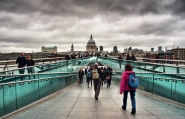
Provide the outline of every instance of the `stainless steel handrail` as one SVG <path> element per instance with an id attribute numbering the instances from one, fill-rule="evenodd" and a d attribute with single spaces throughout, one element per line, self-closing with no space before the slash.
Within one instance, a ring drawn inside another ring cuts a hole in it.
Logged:
<path id="1" fill-rule="evenodd" d="M 44 78 L 36 79 L 28 80 L 20 81 L 12 82 L 4 83 L 0 83 L 0 86 L 14 84 L 21 83 L 30 82 L 42 80 L 49 79 L 54 79 L 66 77 L 72 76 L 76 76 L 76 74 L 72 74 L 70 75 L 58 76 L 54 77 Z"/>

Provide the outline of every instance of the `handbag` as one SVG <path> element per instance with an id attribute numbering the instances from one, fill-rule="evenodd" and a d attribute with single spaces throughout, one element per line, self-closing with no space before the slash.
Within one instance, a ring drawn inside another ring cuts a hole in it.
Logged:
<path id="1" fill-rule="evenodd" d="M 110 76 L 106 76 L 106 79 L 109 80 L 110 80 Z"/>
<path id="2" fill-rule="evenodd" d="M 77 83 L 80 84 L 80 78 L 78 78 Z"/>

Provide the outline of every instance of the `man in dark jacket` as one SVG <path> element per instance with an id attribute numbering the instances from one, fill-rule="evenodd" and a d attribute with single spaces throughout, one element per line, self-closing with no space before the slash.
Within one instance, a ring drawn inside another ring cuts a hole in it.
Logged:
<path id="1" fill-rule="evenodd" d="M 76 59 L 76 58 L 75 54 L 72 54 L 71 57 L 71 59 Z"/>
<path id="2" fill-rule="evenodd" d="M 26 61 L 26 57 L 24 57 L 24 52 L 22 52 L 20 56 L 17 58 L 16 63 L 17 65 L 18 63 L 18 68 L 22 68 L 25 67 L 27 62 Z M 24 74 L 24 70 L 26 69 L 19 69 L 19 73 L 22 74 Z"/>
<path id="3" fill-rule="evenodd" d="M 65 60 L 70 60 L 70 58 L 68 54 L 65 55 Z"/>
<path id="4" fill-rule="evenodd" d="M 132 54 L 131 59 L 132 61 L 136 61 L 136 56 L 135 58 L 134 54 Z"/>
<path id="5" fill-rule="evenodd" d="M 94 87 L 95 95 L 95 99 L 98 100 L 98 98 L 100 91 L 101 83 L 101 79 L 103 79 L 103 77 L 102 72 L 100 68 L 98 68 L 98 64 L 96 62 L 93 68 L 93 70 L 98 70 L 97 71 L 99 75 L 99 78 L 95 79 L 93 79 L 93 71 L 92 72 L 92 76 Z"/>

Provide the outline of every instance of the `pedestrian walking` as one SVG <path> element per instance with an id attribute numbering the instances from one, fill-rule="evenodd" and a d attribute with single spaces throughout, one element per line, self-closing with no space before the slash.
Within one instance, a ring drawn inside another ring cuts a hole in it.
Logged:
<path id="1" fill-rule="evenodd" d="M 123 99 L 123 103 L 122 108 L 124 110 L 126 110 L 127 104 L 127 98 L 128 92 L 130 92 L 130 96 L 131 100 L 132 108 L 131 114 L 135 114 L 136 112 L 136 103 L 135 96 L 136 88 L 132 89 L 134 88 L 130 88 L 128 84 L 129 84 L 128 81 L 129 83 L 129 78 L 130 74 L 131 74 L 133 73 L 131 64 L 126 64 L 125 67 L 125 69 L 122 75 L 122 76 L 120 84 L 120 94 L 124 93 Z"/>
<path id="2" fill-rule="evenodd" d="M 29 66 L 33 66 L 35 65 L 35 64 L 33 60 L 30 56 L 31 55 L 27 55 L 27 57 L 26 61 L 27 67 L 29 67 L 30 67 L 30 68 L 27 68 L 29 74 L 30 73 L 34 73 L 34 67 L 31 67 Z"/>
<path id="3" fill-rule="evenodd" d="M 106 73 L 107 87 L 107 88 L 110 87 L 113 73 L 112 72 L 112 68 L 109 66 L 107 66 Z"/>
<path id="4" fill-rule="evenodd" d="M 26 57 L 24 57 L 24 53 L 23 51 L 19 57 L 17 57 L 16 64 L 18 64 L 18 68 L 24 68 L 26 65 Z M 19 73 L 22 74 L 24 74 L 25 69 L 19 69 Z"/>
<path id="5" fill-rule="evenodd" d="M 78 74 L 79 82 L 79 84 L 82 84 L 83 82 L 84 72 L 81 67 Z"/>
<path id="6" fill-rule="evenodd" d="M 100 68 L 98 68 L 98 64 L 96 62 L 95 64 L 92 71 L 92 77 L 94 86 L 95 96 L 94 96 L 96 100 L 98 100 L 99 92 L 100 94 L 101 81 L 102 77 L 102 73 Z"/>

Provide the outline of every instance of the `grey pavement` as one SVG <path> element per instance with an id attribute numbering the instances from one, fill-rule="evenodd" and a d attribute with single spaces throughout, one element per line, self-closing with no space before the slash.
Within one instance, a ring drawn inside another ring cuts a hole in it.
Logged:
<path id="1" fill-rule="evenodd" d="M 137 110 L 135 115 L 130 114 L 131 110 L 131 106 L 130 95 L 128 98 L 127 110 L 122 110 L 121 105 L 122 107 L 122 103 L 123 95 L 119 95 L 119 86 L 117 83 L 113 82 L 110 88 L 108 88 L 104 85 L 101 89 L 100 93 L 99 100 L 94 100 L 94 92 L 93 87 L 88 88 L 86 82 L 82 85 L 76 84 L 68 88 L 62 90 L 51 97 L 37 103 L 25 109 L 7 117 L 4 119 L 185 119 L 185 108 L 177 105 L 172 105 L 166 102 L 155 99 L 145 95 L 142 91 L 136 90 L 136 106 Z"/>

